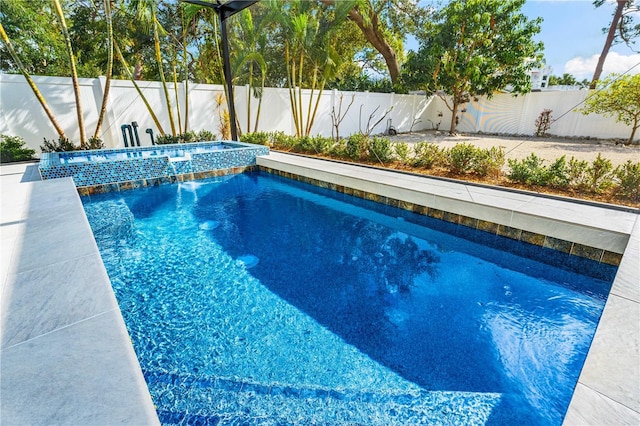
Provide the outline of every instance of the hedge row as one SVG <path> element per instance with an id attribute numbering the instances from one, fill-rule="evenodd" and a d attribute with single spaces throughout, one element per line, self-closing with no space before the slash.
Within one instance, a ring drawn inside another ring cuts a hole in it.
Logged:
<path id="1" fill-rule="evenodd" d="M 242 135 L 240 139 L 244 142 L 271 146 L 275 149 L 330 157 L 345 160 L 376 163 L 386 166 L 392 164 L 426 170 L 437 168 L 454 175 L 472 175 L 498 178 L 504 176 L 510 181 L 530 186 L 573 190 L 584 193 L 601 194 L 608 191 L 636 202 L 640 200 L 640 162 L 629 161 L 615 168 L 609 159 L 602 158 L 600 154 L 591 163 L 571 157 L 568 162 L 565 155 L 548 164 L 533 153 L 521 160 L 506 159 L 503 148 L 494 147 L 487 149 L 479 148 L 467 143 L 460 143 L 451 148 L 441 148 L 434 144 L 426 142 L 409 145 L 403 142 L 394 144 L 386 137 L 370 137 L 360 134 L 355 134 L 336 142 L 330 138 L 319 136 L 296 137 L 287 135 L 282 132 L 256 132 Z M 27 148 L 21 137 L 0 135 L 1 163 L 31 159 L 36 151 Z M 159 137 L 157 143 L 193 142 L 200 140 L 213 140 L 213 133 L 202 131 L 197 134 L 190 132 L 174 137 Z M 60 137 L 57 142 L 44 140 L 43 152 L 72 150 L 77 148 L 66 139 Z M 102 148 L 102 140 L 92 140 L 87 149 Z"/>
<path id="2" fill-rule="evenodd" d="M 640 162 L 633 163 L 630 159 L 625 164 L 614 167 L 610 160 L 601 157 L 601 155 L 591 162 L 563 156 L 548 165 L 533 153 L 526 158 L 519 160 L 506 160 L 503 148 L 495 147 L 487 149 L 479 148 L 467 143 L 460 143 L 451 148 L 441 148 L 432 143 L 422 142 L 410 146 L 406 143 L 393 143 L 386 137 L 368 137 L 357 133 L 337 142 L 330 138 L 318 136 L 297 137 L 286 135 L 282 132 L 256 132 L 242 135 L 240 139 L 244 142 L 267 145 L 275 149 L 301 153 L 327 156 L 338 159 L 376 163 L 385 166 L 395 164 L 426 170 L 439 169 L 453 175 L 475 175 L 481 177 L 506 177 L 509 181 L 535 187 L 546 187 L 565 190 L 569 189 L 584 193 L 599 194 L 609 191 L 633 201 L 640 201 Z"/>

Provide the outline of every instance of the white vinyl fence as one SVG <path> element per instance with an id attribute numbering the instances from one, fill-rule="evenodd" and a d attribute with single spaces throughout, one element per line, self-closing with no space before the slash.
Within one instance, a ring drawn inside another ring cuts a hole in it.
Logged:
<path id="1" fill-rule="evenodd" d="M 562 92 L 539 92 L 517 97 L 506 94 L 496 95 L 490 99 L 480 98 L 469 103 L 461 116 L 458 131 L 522 135 L 535 134 L 535 120 L 543 109 L 552 109 L 552 119 L 569 112 L 552 125 L 549 134 L 561 136 L 587 136 L 597 138 L 628 138 L 630 128 L 611 119 L 596 115 L 585 116 L 571 110 L 587 97 L 588 91 Z M 391 123 L 399 132 L 417 131 L 437 128 L 448 131 L 450 114 L 443 101 L 438 98 L 421 95 L 408 95 L 331 91 L 322 92 L 312 132 L 316 135 L 331 136 L 333 128 L 331 117 L 332 107 L 337 113 L 341 102 L 343 119 L 339 128 L 340 137 L 359 132 L 384 133 Z M 0 134 L 21 136 L 31 148 L 38 150 L 44 139 L 57 139 L 57 134 L 23 76 L 0 74 Z M 121 125 L 137 121 L 142 145 L 150 145 L 150 137 L 145 131 L 150 128 L 156 136 L 160 133 L 143 102 L 130 81 L 112 80 L 107 113 L 99 136 L 107 147 L 124 147 Z M 219 85 L 189 84 L 189 107 L 188 130 L 208 130 L 219 135 L 220 117 L 222 110 L 226 109 L 223 87 Z M 80 140 L 71 78 L 35 76 L 34 80 L 71 141 L 77 144 Z M 288 134 L 295 134 L 295 126 L 291 115 L 288 89 L 265 88 L 258 125 L 259 131 L 282 131 Z M 105 77 L 94 79 L 80 79 L 83 114 L 87 137 L 94 134 L 105 86 Z M 157 116 L 165 133 L 170 133 L 171 129 L 161 84 L 157 82 L 139 81 L 138 83 Z M 181 82 L 176 93 L 170 83 L 170 91 L 176 132 L 180 131 L 177 120 L 179 111 L 184 132 L 185 104 L 185 85 Z M 235 87 L 235 103 L 241 132 L 247 129 L 248 86 Z M 251 126 L 253 131 L 258 107 L 258 99 L 251 97 Z M 304 105 L 303 114 L 307 115 L 310 90 L 303 90 Z M 313 94 L 314 107 L 318 91 Z M 217 102 L 223 96 L 221 107 Z"/>

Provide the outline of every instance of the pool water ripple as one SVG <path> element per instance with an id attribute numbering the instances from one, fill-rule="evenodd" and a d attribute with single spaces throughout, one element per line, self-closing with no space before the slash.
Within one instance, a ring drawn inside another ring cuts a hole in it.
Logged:
<path id="1" fill-rule="evenodd" d="M 202 182 L 186 191 L 175 184 L 82 199 L 162 423 L 232 424 L 501 424 L 561 424 L 611 284 L 475 244 L 425 226 L 406 213 L 344 196 L 260 173 Z"/>

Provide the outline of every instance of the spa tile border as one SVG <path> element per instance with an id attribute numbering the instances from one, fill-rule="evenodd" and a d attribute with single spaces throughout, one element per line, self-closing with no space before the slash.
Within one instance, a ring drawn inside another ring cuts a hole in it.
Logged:
<path id="1" fill-rule="evenodd" d="M 237 167 L 200 172 L 181 174 L 174 176 L 168 176 L 157 178 L 143 179 L 98 185 L 76 187 L 78 192 L 81 196 L 86 196 L 111 192 L 118 192 L 148 187 L 198 180 L 250 172 L 257 170 L 257 166 L 251 165 L 249 166 Z"/>
<path id="2" fill-rule="evenodd" d="M 152 184 L 143 186 L 154 186 L 154 180 L 169 181 L 181 175 L 195 176 L 212 171 L 256 165 L 256 156 L 269 155 L 269 148 L 265 146 L 235 142 L 203 142 L 205 143 L 172 144 L 120 149 L 110 149 L 47 153 L 43 153 L 38 167 L 42 180 L 68 177 L 72 177 L 76 187 L 100 187 L 107 192 L 115 190 L 115 185 L 121 182 L 136 182 L 149 180 Z M 100 156 L 123 153 L 133 155 L 133 157 L 111 159 L 104 161 L 94 161 L 67 163 L 60 161 L 77 156 Z M 190 155 L 189 159 L 171 160 L 168 153 L 173 151 L 183 152 Z M 197 152 L 198 149 L 206 149 L 224 144 L 234 146 L 226 149 L 218 149 L 207 152 Z M 135 156 L 150 151 L 159 151 L 156 155 L 147 157 Z"/>

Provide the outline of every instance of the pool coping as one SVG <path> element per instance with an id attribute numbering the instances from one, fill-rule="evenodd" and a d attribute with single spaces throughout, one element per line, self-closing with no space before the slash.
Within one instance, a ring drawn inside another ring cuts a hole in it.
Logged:
<path id="1" fill-rule="evenodd" d="M 1 284 L 2 288 L 2 337 L 12 336 L 11 346 L 2 346 L 1 418 L 0 422 L 15 423 L 101 424 L 120 422 L 125 423 L 158 424 L 157 417 L 123 322 L 112 292 L 101 293 L 102 302 L 92 299 L 79 305 L 90 307 L 94 311 L 78 310 L 80 317 L 67 319 L 68 303 L 44 310 L 31 304 L 33 293 L 26 293 L 20 319 L 39 323 L 29 327 L 14 318 L 10 321 L 15 329 L 28 331 L 8 332 L 6 327 L 14 306 L 7 310 L 8 289 L 12 290 L 11 299 L 17 299 L 26 284 L 40 284 L 40 295 L 60 289 L 51 283 L 63 283 L 68 287 L 94 285 L 94 277 L 109 281 L 101 261 L 95 263 L 97 249 L 77 192 L 70 178 L 28 183 L 29 168 L 34 166 L 27 165 L 0 166 L 2 194 L 2 254 Z M 479 191 L 463 184 L 447 182 L 444 188 L 439 181 L 420 176 L 430 193 L 414 192 L 413 197 L 429 197 L 435 208 L 453 207 L 454 213 L 465 215 L 460 206 L 490 206 L 502 203 L 510 213 L 504 216 L 517 221 L 530 216 L 541 230 L 557 233 L 558 223 L 564 226 L 576 222 L 594 235 L 599 232 L 612 234 L 615 238 L 597 243 L 619 247 L 621 235 L 626 235 L 628 241 L 613 286 L 565 420 L 565 424 L 640 423 L 640 380 L 638 376 L 640 323 L 640 271 L 637 265 L 640 254 L 640 221 L 637 213 L 615 212 L 605 207 L 593 207 L 528 195 L 523 199 L 508 192 L 490 188 Z M 402 185 L 415 183 L 416 177 L 272 152 L 268 157 L 258 157 L 258 165 L 324 178 L 328 175 L 337 175 L 343 184 L 356 182 L 372 193 L 392 190 L 394 195 L 407 195 Z M 96 337 L 96 330 L 112 329 L 108 348 Z M 501 214 L 497 209 L 477 208 L 479 215 Z M 34 234 L 40 241 L 55 240 L 55 244 L 32 244 Z M 59 356 L 40 368 L 43 358 L 49 360 L 52 351 Z M 39 310 L 56 319 L 52 322 L 40 315 L 32 315 Z M 101 354 L 106 367 L 96 364 L 95 354 Z M 78 335 L 87 341 L 85 345 L 78 345 Z M 76 234 L 68 230 L 78 228 L 78 220 L 82 225 Z M 54 274 L 62 268 L 57 282 Z M 589 213 L 586 218 L 582 213 L 585 207 Z M 45 324 L 52 329 L 41 330 Z"/>
<path id="2" fill-rule="evenodd" d="M 72 178 L 38 181 L 37 164 L 0 165 L 1 209 L 0 237 L 2 242 L 0 277 L 0 424 L 78 424 L 93 425 L 116 424 L 160 424 L 132 344 Z"/>

